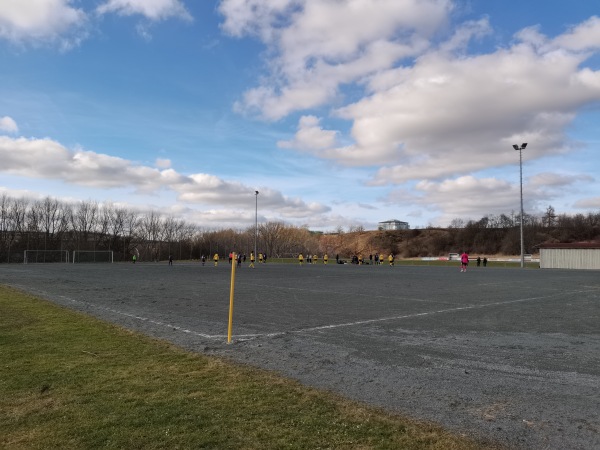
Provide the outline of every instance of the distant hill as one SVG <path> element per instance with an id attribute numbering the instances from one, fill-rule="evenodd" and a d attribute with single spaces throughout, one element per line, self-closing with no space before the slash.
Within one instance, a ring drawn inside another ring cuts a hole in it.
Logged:
<path id="1" fill-rule="evenodd" d="M 319 238 L 322 251 L 347 256 L 353 255 L 386 254 L 392 253 L 403 258 L 446 256 L 450 253 L 458 253 L 466 251 L 473 255 L 520 255 L 520 231 L 518 227 L 492 228 L 474 225 L 457 228 L 434 228 L 388 231 L 362 231 L 324 235 Z M 538 246 L 543 243 L 567 242 L 600 240 L 600 227 L 587 227 L 580 229 L 573 227 L 553 227 L 527 226 L 524 231 L 525 253 L 539 254 Z"/>

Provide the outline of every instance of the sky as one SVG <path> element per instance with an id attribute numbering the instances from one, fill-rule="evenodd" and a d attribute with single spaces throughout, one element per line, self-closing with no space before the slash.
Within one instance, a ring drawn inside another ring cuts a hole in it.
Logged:
<path id="1" fill-rule="evenodd" d="M 477 220 L 488 215 L 519 213 L 520 205 L 519 153 L 512 145 L 528 144 L 522 155 L 524 212 L 541 216 L 550 205 L 559 214 L 598 212 L 600 205 L 600 11 L 595 0 L 237 0 L 0 0 L 0 194 L 37 199 L 48 196 L 69 202 L 89 201 L 155 211 L 211 229 L 253 227 L 255 222 L 277 221 L 321 231 L 355 228 L 377 229 L 377 222 L 394 219 L 408 222 L 411 228 L 449 225 L 454 219 Z"/>

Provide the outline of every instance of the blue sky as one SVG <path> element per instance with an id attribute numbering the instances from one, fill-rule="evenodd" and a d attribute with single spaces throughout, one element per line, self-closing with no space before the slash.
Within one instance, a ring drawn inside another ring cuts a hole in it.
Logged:
<path id="1" fill-rule="evenodd" d="M 280 221 L 321 231 L 360 226 L 373 230 L 380 220 L 405 220 L 413 227 L 446 226 L 455 218 L 466 220 L 519 210 L 519 159 L 511 144 L 529 143 L 523 155 L 525 211 L 541 215 L 550 204 L 559 213 L 584 213 L 600 210 L 600 157 L 600 19 L 593 1 L 409 0 L 0 0 L 0 193 L 37 199 L 48 195 L 67 201 L 93 200 L 158 211 L 209 228 L 253 226 L 255 210 L 255 193 L 258 189 L 259 221 Z"/>

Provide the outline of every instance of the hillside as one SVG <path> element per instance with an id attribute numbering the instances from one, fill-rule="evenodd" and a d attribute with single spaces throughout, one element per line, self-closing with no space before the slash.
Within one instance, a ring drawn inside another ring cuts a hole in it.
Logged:
<path id="1" fill-rule="evenodd" d="M 518 227 L 503 228 L 465 227 L 463 228 L 435 228 L 389 231 L 361 231 L 322 236 L 320 242 L 321 249 L 332 254 L 339 254 L 346 257 L 352 255 L 387 254 L 392 253 L 403 258 L 446 256 L 450 253 L 458 253 L 466 251 L 473 255 L 520 255 L 520 232 Z M 568 242 L 600 239 L 598 228 L 588 229 L 582 234 L 570 228 L 556 228 L 526 227 L 524 234 L 525 253 L 538 254 L 538 245 L 548 242 Z"/>

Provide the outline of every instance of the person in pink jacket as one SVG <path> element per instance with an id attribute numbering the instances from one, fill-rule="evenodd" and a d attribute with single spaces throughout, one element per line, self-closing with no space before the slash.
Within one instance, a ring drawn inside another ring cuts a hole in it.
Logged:
<path id="1" fill-rule="evenodd" d="M 467 253 L 468 252 L 463 252 L 460 258 L 461 260 L 461 272 L 466 272 L 469 261 L 469 257 Z"/>

